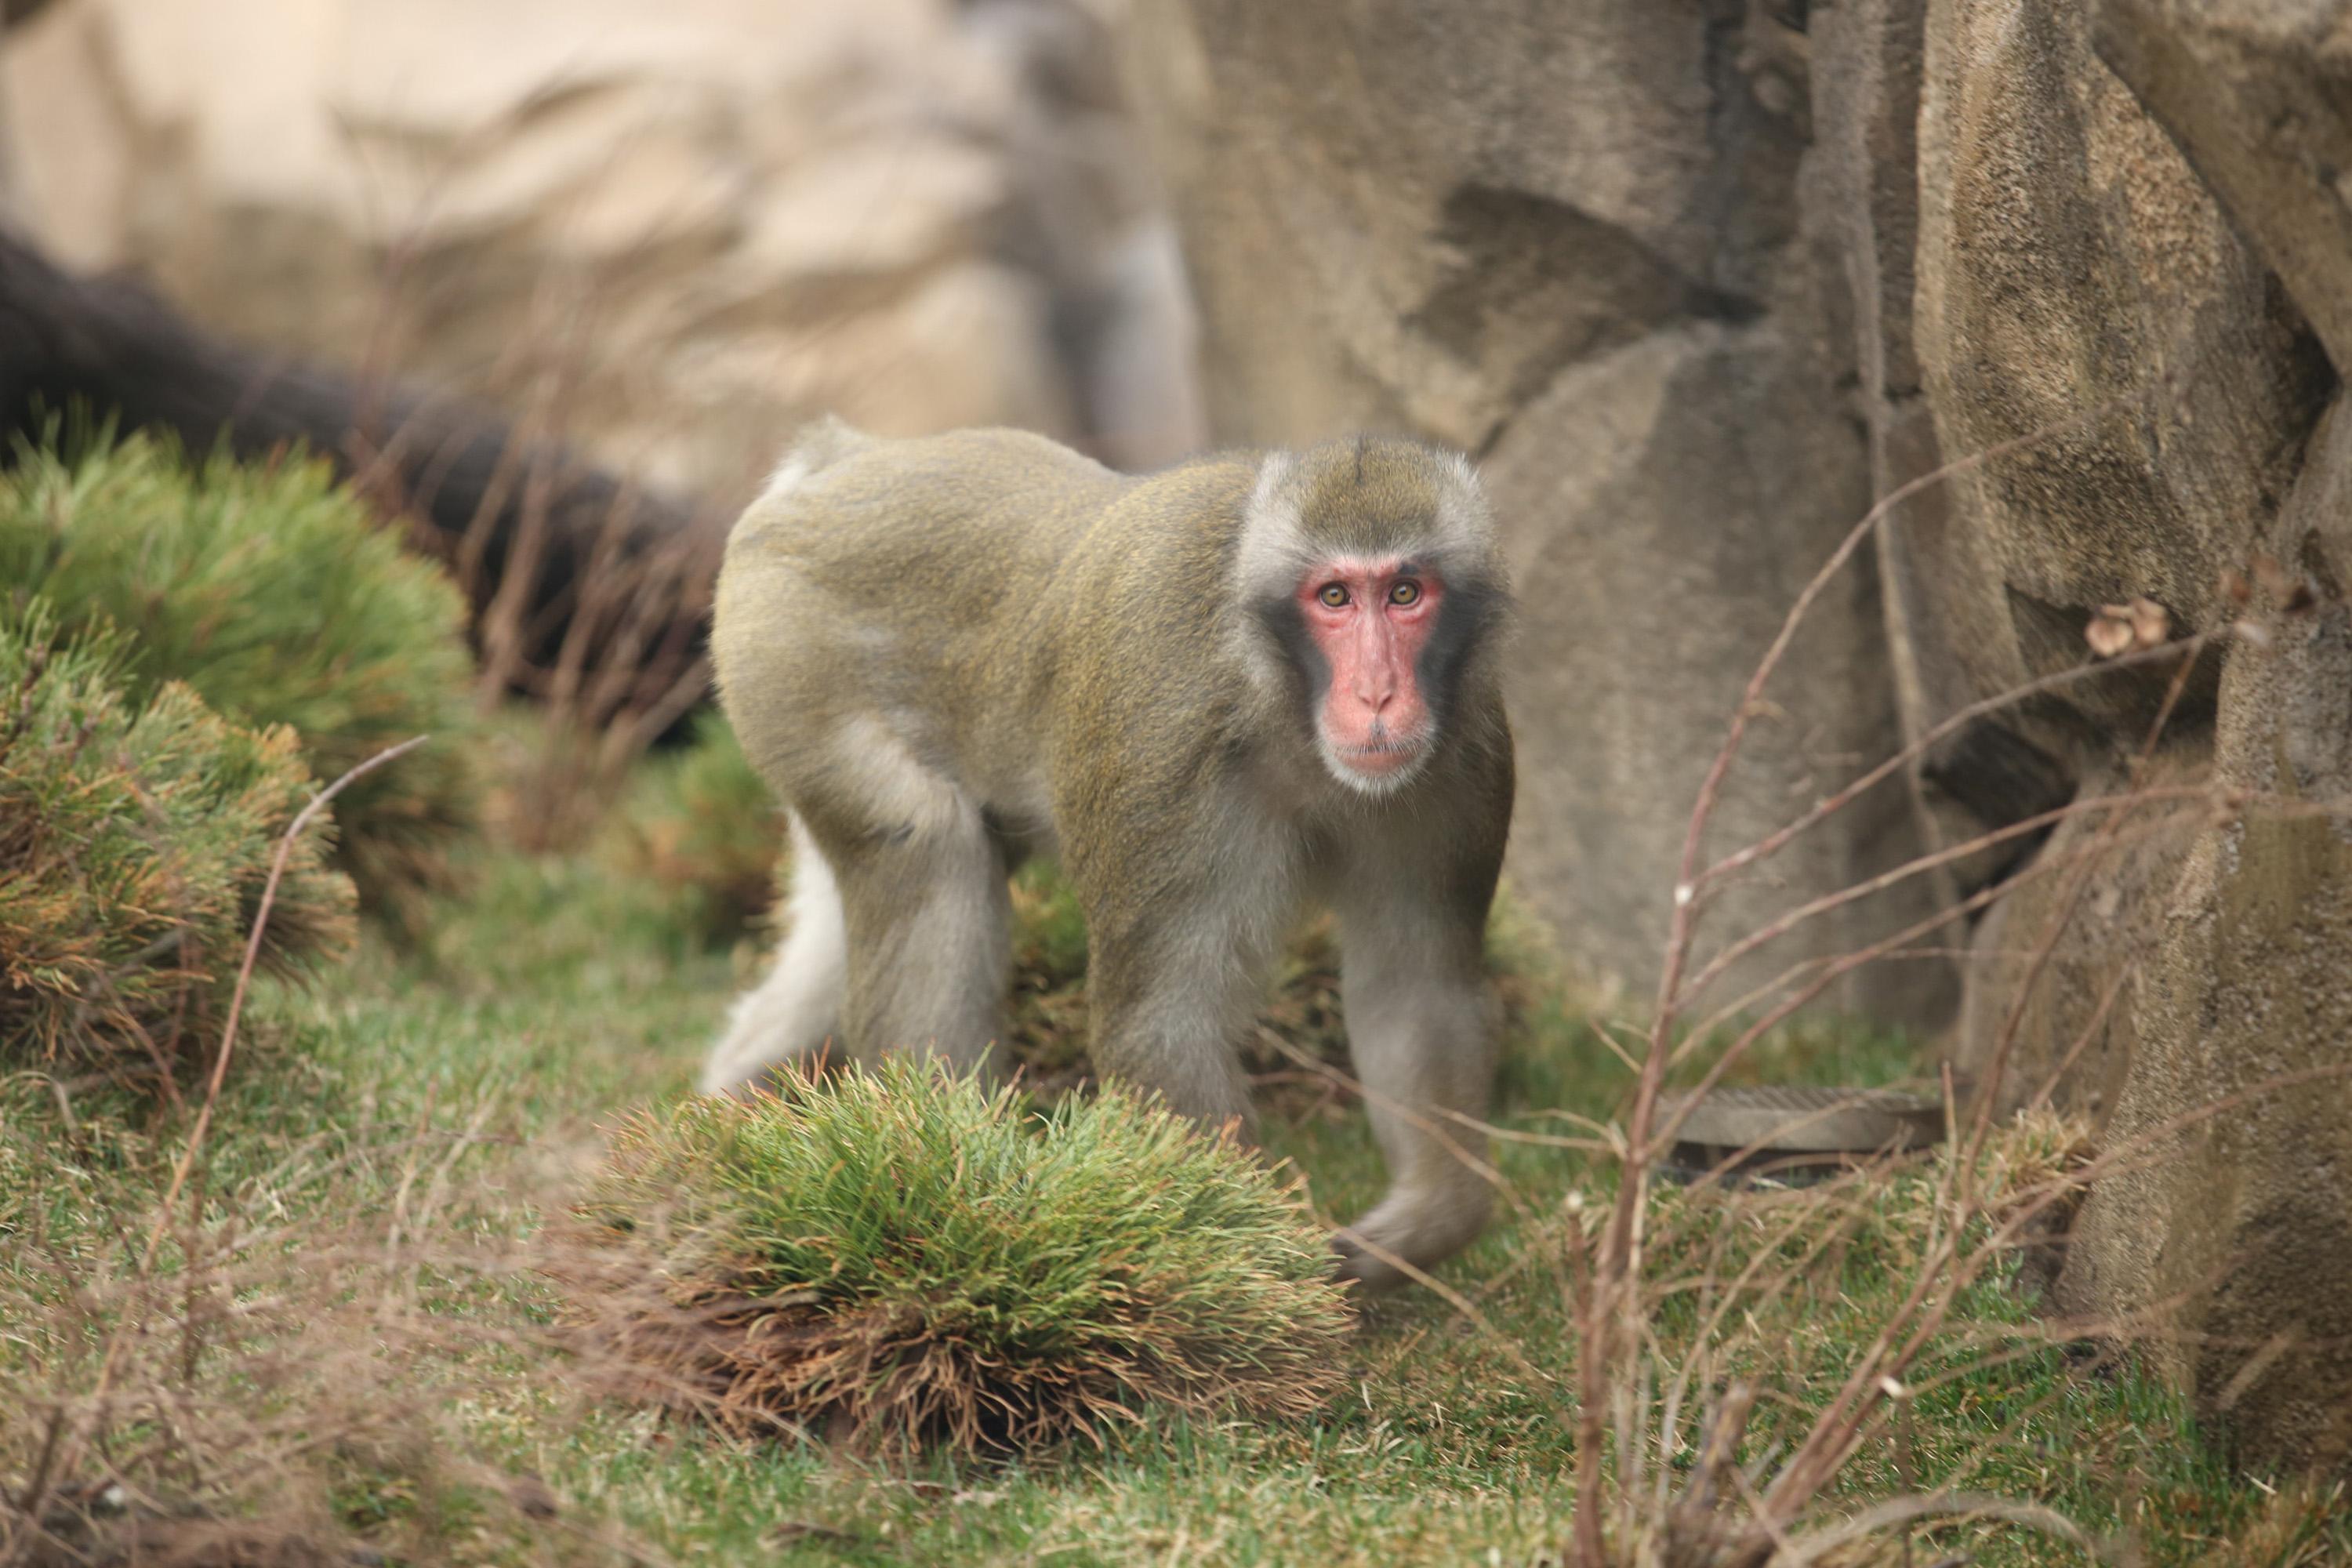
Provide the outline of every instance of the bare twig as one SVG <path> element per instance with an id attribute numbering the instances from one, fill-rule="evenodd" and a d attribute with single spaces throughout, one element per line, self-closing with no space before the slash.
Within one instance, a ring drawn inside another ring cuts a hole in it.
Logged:
<path id="1" fill-rule="evenodd" d="M 316 816 L 350 784 L 425 743 L 428 737 L 417 736 L 380 752 L 354 766 L 313 796 L 281 834 L 250 930 L 216 1053 L 194 1127 L 184 1143 L 142 1249 L 134 1278 L 142 1282 L 152 1276 L 163 1238 L 178 1199 L 204 1146 L 234 1050 L 243 1007 L 280 882 L 296 844 Z M 109 1339 L 92 1397 L 92 1405 L 102 1405 L 125 1339 L 120 1324 Z"/>
<path id="2" fill-rule="evenodd" d="M 203 1147 L 233 1053 L 243 1008 L 280 882 L 296 844 L 316 816 L 350 784 L 425 743 L 428 737 L 420 735 L 388 748 L 359 763 L 317 794 L 295 816 L 280 837 L 255 915 L 226 1018 L 221 1043 L 215 1058 L 196 1120 L 162 1201 L 141 1262 L 141 1275 L 149 1273 L 172 1210 Z"/>

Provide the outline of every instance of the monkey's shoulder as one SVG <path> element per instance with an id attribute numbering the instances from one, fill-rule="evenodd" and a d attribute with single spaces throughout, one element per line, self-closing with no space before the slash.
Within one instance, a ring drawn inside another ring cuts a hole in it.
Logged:
<path id="1" fill-rule="evenodd" d="M 1214 610 L 1228 586 L 1254 475 L 1250 468 L 1229 459 L 1203 459 L 1191 465 L 1124 479 L 1116 490 L 1099 497 L 1099 507 L 1072 543 L 1059 573 L 1087 601 L 1110 600 L 1139 630 L 1197 627 L 1202 616 Z"/>

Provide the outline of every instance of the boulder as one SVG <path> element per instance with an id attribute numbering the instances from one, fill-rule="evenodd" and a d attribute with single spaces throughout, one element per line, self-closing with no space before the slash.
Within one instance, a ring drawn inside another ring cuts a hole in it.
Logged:
<path id="1" fill-rule="evenodd" d="M 1510 871 L 1583 963 L 1647 991 L 1655 984 L 1664 923 L 1692 802 L 1748 675 L 1820 560 L 1870 502 L 1852 426 L 1821 415 L 1831 378 L 1769 318 L 1744 326 L 1704 320 L 1665 329 L 1563 370 L 1495 445 L 1485 464 L 1525 612 L 1511 654 L 1511 712 L 1521 760 Z M 1848 569 L 1809 616 L 1716 811 L 1708 847 L 1718 854 L 1768 835 L 1897 744 L 1894 700 L 1879 633 L 1877 584 L 1865 571 Z M 1702 929 L 1702 952 L 1801 900 L 1856 884 L 1917 852 L 1921 844 L 1906 795 L 1887 785 L 1872 792 L 1730 891 Z M 1933 886 L 1923 881 L 1811 926 L 1735 970 L 1713 1002 L 1731 1001 L 1804 959 L 1846 952 L 1925 916 Z M 1945 1003 L 1942 964 L 1930 962 L 1864 968 L 1833 997 L 1843 1007 L 1916 1022 Z"/>
<path id="2" fill-rule="evenodd" d="M 2190 1389 L 2249 1464 L 2344 1466 L 2352 1459 L 2352 618 L 2338 574 L 2352 562 L 2352 416 L 2339 405 L 2329 411 L 2269 544 L 2283 559 L 2311 563 L 2311 601 L 2256 609 L 2257 637 L 2233 645 L 2221 679 L 2216 769 L 2222 782 L 2261 795 L 2259 803 L 2193 836 L 2174 886 L 2142 921 L 2156 938 L 2133 997 L 2129 1063 L 2104 1132 L 2116 1171 L 2093 1185 L 2057 1287 L 2062 1306 L 2092 1321 L 2149 1323 L 2148 1353 L 2171 1378 Z"/>
<path id="3" fill-rule="evenodd" d="M 1965 690 L 1990 695 L 2082 664 L 2084 626 L 2098 605 L 2145 596 L 2165 606 L 2176 633 L 2208 629 L 2229 617 L 2219 601 L 2224 570 L 2238 566 L 2293 480 L 2298 447 L 2324 393 L 2328 369 L 2296 310 L 2171 141 L 2093 51 L 2083 10 L 2005 0 L 1933 0 L 1927 5 L 1919 133 L 1915 346 L 1941 451 L 1970 454 L 2032 439 L 1951 482 L 1949 548 L 1927 566 L 1948 602 L 1952 632 L 1937 653 L 1959 664 Z M 2135 745 L 2156 713 L 2170 671 L 2153 668 L 2071 688 L 2053 700 L 2085 744 Z M 2211 672 L 2200 676 L 2184 722 L 2210 721 Z"/>
<path id="4" fill-rule="evenodd" d="M 2093 6 L 2095 41 L 2104 60 L 2125 80 L 2153 119 L 2165 127 L 2238 228 L 2275 271 L 2339 369 L 2352 363 L 2352 196 L 2339 174 L 2352 161 L 2352 17 L 2341 3 L 2284 4 L 2277 0 L 2098 0 Z"/>
<path id="5" fill-rule="evenodd" d="M 1913 349 L 1935 452 L 1994 455 L 1943 488 L 1930 528 L 1896 531 L 1904 600 L 1921 613 L 1892 630 L 1930 696 L 1912 717 L 1927 722 L 2040 679 L 2066 681 L 2000 719 L 2091 798 L 2128 789 L 2136 770 L 2177 671 L 2167 663 L 2105 673 L 2093 666 L 2084 631 L 2100 606 L 2144 597 L 2162 606 L 2175 636 L 2225 629 L 2235 612 L 2222 591 L 2273 521 L 2328 380 L 2326 363 L 2294 308 L 2173 142 L 2099 59 L 2082 11 L 1987 0 L 1927 0 L 1921 16 Z M 2107 1009 L 2091 1042 L 2080 1037 L 2126 964 L 2147 952 L 2193 826 L 2159 832 L 2142 812 L 2123 844 L 2101 847 L 2105 820 L 2068 821 L 2042 848 L 2046 865 L 2091 863 L 2037 876 L 1980 926 L 1955 1059 L 1964 1077 L 2012 1106 L 2057 1077 L 2056 1099 L 2093 1110 L 2111 1110 L 2129 1048 L 2105 1043 L 2133 1032 L 2134 989 Z M 2190 673 L 2163 727 L 2163 778 L 2179 783 L 2209 771 L 2221 658 L 2217 651 Z M 2022 1008 L 2034 1022 L 2014 1031 L 2000 1082 L 1989 1073 L 2008 1017 Z"/>
<path id="6" fill-rule="evenodd" d="M 2054 1299 L 2086 1327 L 2135 1336 L 2248 1465 L 2342 1467 L 2352 1450 L 2352 1192 L 2343 1181 L 2352 1136 L 2352 856 L 2346 831 L 2352 668 L 2344 594 L 2351 447 L 2329 405 L 2342 355 L 2341 196 L 2320 175 L 2342 152 L 2342 8 L 2246 2 L 2200 8 L 2142 0 L 2052 8 L 1997 0 L 1927 0 L 1922 15 L 1912 351 L 1940 452 L 1996 454 L 1950 485 L 1936 526 L 1909 541 L 1919 618 L 1889 627 L 1933 693 L 1918 718 L 2041 680 L 2064 679 L 2004 721 L 2092 797 L 2140 797 L 2067 819 L 1977 931 L 1954 1058 L 1964 1077 L 2004 1108 L 2049 1096 L 2099 1121 L 2106 1164 L 2078 1216 Z M 2156 602 L 2173 634 L 2212 634 L 2213 648 L 2186 672 L 2168 660 L 2129 672 L 2099 665 L 2085 637 L 2103 605 Z"/>

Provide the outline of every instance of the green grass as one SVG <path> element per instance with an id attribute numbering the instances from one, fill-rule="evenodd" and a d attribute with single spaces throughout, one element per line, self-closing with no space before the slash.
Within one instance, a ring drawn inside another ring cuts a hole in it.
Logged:
<path id="1" fill-rule="evenodd" d="M 628 781 L 625 802 L 602 822 L 601 857 L 620 877 L 646 879 L 667 893 L 676 923 L 709 942 L 728 942 L 747 935 L 773 904 L 784 838 L 783 820 L 767 786 L 742 754 L 731 727 L 714 708 L 696 716 L 691 742 L 641 760 Z"/>
<path id="2" fill-rule="evenodd" d="M 551 1356 L 537 1336 L 555 1319 L 555 1291 L 502 1252 L 581 1189 L 624 1113 L 680 1095 L 752 954 L 713 952 L 671 897 L 591 856 L 485 855 L 465 901 L 442 904 L 413 950 L 377 939 L 315 991 L 265 990 L 197 1183 L 206 1229 L 172 1238 L 164 1262 L 233 1227 L 266 1276 L 225 1292 L 272 1327 L 240 1339 L 229 1329 L 184 1360 L 214 1401 L 295 1449 L 333 1423 L 302 1406 L 321 1385 L 252 1359 L 270 1335 L 325 1331 L 325 1306 L 266 1314 L 293 1279 L 331 1306 L 389 1291 L 436 1333 L 375 1339 L 349 1363 L 346 1405 L 391 1412 L 414 1389 L 432 1442 L 315 1440 L 339 1521 L 409 1562 L 621 1561 L 599 1543 L 624 1531 L 667 1560 L 792 1563 L 1529 1563 L 1559 1551 L 1570 1502 L 1573 1341 L 1559 1287 L 1565 1205 L 1605 1201 L 1610 1177 L 1578 1150 L 1518 1142 L 1498 1152 L 1515 1199 L 1491 1231 L 1440 1276 L 1476 1309 L 1475 1322 L 1426 1290 L 1381 1303 L 1341 1352 L 1338 1396 L 1309 1418 L 1157 1412 L 1098 1447 L 1064 1446 L 1015 1460 L 962 1460 L 939 1449 L 895 1465 L 805 1441 L 740 1442 L 604 1396 L 589 1368 Z M 2127 1530 L 2146 1562 L 2321 1562 L 2352 1548 L 2343 1531 L 2315 1545 L 2317 1500 L 2283 1485 L 2280 1503 L 2224 1471 L 2171 1396 L 2126 1368 L 2080 1375 L 2058 1347 L 2032 1343 L 2027 1304 L 1999 1277 L 1974 1288 L 1936 1365 L 1956 1366 L 1973 1350 L 2022 1345 L 2015 1359 L 1956 1376 L 1855 1456 L 1832 1510 L 1948 1481 L 2049 1505 L 2103 1539 Z M 89 1390 L 110 1299 L 79 1316 L 68 1298 L 122 1279 L 186 1129 L 100 1091 L 61 1111 L 43 1079 L 0 1080 L 0 1410 L 37 1410 L 43 1390 Z M 1925 1170 L 1837 1202 L 1842 1243 L 1744 1311 L 1720 1358 L 1767 1384 L 1758 1443 L 1816 1409 L 1900 1288 L 1929 1210 Z M 1523 978 L 1498 1119 L 1526 1133 L 1572 1133 L 1555 1113 L 1612 1114 L 1630 1075 L 1559 988 Z M 1685 1284 L 1768 1249 L 1800 1197 L 1727 1201 L 1671 1190 L 1654 1199 L 1661 1347 L 1669 1363 L 1688 1353 L 1702 1297 Z M 1309 1094 L 1273 1101 L 1265 1131 L 1328 1215 L 1350 1215 L 1378 1194 L 1381 1169 L 1359 1110 Z M 1909 1065 L 1906 1047 L 1851 1031 L 1819 1030 L 1777 1041 L 1759 1073 L 1887 1081 Z M 2082 1553 L 2027 1531 L 1975 1524 L 1921 1537 L 1916 1562 L 1965 1550 L 1983 1563 L 2084 1563 Z M 540 1477 L 563 1504 L 556 1529 L 509 1508 L 480 1471 L 444 1472 L 453 1453 Z M 0 1418 L 0 1487 L 16 1496 L 34 1458 L 36 1423 Z M 278 1506 L 231 1455 L 188 1470 L 243 1508 Z M 127 1356 L 116 1387 L 183 1375 L 182 1354 L 170 1340 Z M 319 1235 L 371 1238 L 331 1270 Z M 391 1268 L 390 1236 L 432 1253 Z M 1070 957 L 1059 929 L 1034 933 L 1036 948 Z M 1025 907 L 1057 909 L 1051 886 L 1034 886 Z"/>

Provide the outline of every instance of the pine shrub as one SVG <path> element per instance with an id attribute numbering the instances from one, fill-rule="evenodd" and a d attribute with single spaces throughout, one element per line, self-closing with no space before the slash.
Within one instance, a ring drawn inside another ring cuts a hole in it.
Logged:
<path id="1" fill-rule="evenodd" d="M 278 839 L 315 788 L 292 729 L 244 729 L 213 713 L 189 686 L 169 681 L 135 703 L 121 695 L 127 649 L 117 633 L 61 637 L 46 605 L 35 599 L 19 611 L 0 606 L 0 1060 L 105 1070 L 154 1080 L 210 1045 L 238 968 Z M 323 862 L 327 837 L 313 829 L 294 848 L 267 925 L 259 960 L 279 973 L 297 971 L 342 949 L 352 934 L 352 886 Z"/>
<path id="2" fill-rule="evenodd" d="M 1019 1449 L 1068 1436 L 1092 1436 L 1153 1406 L 1300 1415 L 1319 1406 L 1343 1377 L 1349 1316 L 1324 1237 L 1296 1194 L 1244 1149 L 1119 1095 L 1066 1100 L 1048 1115 L 929 1064 L 897 1058 L 751 1102 L 700 1097 L 625 1123 L 598 1184 L 578 1210 L 592 1243 L 567 1267 L 579 1326 L 661 1398 L 738 1435 L 814 1428 L 866 1446 Z"/>
<path id="3" fill-rule="evenodd" d="M 452 838 L 474 821 L 477 792 L 468 764 L 471 660 L 463 639 L 465 605 L 441 568 L 409 554 L 319 462 L 290 459 L 247 467 L 223 457 L 191 464 L 167 443 L 137 436 L 123 442 L 24 451 L 0 488 L 0 595 L 47 599 L 67 634 L 113 626 L 132 703 L 182 680 L 224 720 L 257 729 L 290 725 L 318 778 L 331 779 L 390 745 L 428 731 L 436 741 L 356 781 L 335 801 L 339 859 L 371 910 L 410 915 L 420 891 L 447 884 Z"/>

